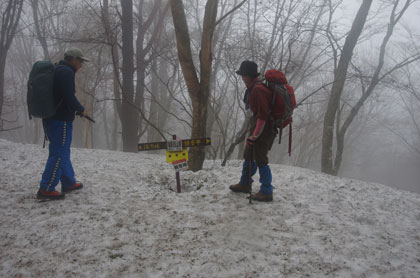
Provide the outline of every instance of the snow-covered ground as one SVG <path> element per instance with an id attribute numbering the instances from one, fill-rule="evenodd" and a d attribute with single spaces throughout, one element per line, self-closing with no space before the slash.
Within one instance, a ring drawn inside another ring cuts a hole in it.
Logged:
<path id="1" fill-rule="evenodd" d="M 207 161 L 203 170 L 196 173 L 181 172 L 184 193 L 178 194 L 169 189 L 175 189 L 175 174 L 172 166 L 166 163 L 163 155 L 139 154 L 96 150 L 72 149 L 72 161 L 79 180 L 86 184 L 83 190 L 66 195 L 66 200 L 40 203 L 35 196 L 48 152 L 39 145 L 26 145 L 0 140 L 0 277 L 408 277 L 420 277 L 420 195 L 396 190 L 382 185 L 338 178 L 303 169 L 278 165 L 271 165 L 275 187 L 273 203 L 247 203 L 246 194 L 231 193 L 227 186 L 237 182 L 241 169 L 241 161 L 232 161 L 225 167 L 220 167 L 220 162 Z"/>

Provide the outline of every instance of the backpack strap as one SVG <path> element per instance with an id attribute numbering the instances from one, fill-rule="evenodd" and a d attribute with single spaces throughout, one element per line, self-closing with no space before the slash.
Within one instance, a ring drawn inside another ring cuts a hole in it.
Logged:
<path id="1" fill-rule="evenodd" d="M 245 92 L 243 100 L 245 104 L 245 109 L 248 110 L 249 108 L 249 98 L 254 88 L 257 84 L 263 84 L 263 82 L 259 80 L 260 81 L 255 82 L 251 87 L 246 89 Z"/>
<path id="2" fill-rule="evenodd" d="M 279 124 L 278 121 L 275 120 L 272 112 L 275 104 L 276 96 L 277 92 L 276 94 L 275 88 L 270 88 L 269 83 L 266 79 L 264 85 L 264 86 L 269 89 L 272 93 L 272 99 L 270 108 L 269 112 L 270 116 L 270 120 L 272 121 L 272 128 L 274 133 L 277 134 L 278 132 L 279 136 L 279 145 L 281 142 L 282 132 L 282 128 L 281 128 L 277 128 L 278 124 Z M 283 119 L 282 119 L 280 125 L 282 127 L 283 125 Z"/>
<path id="3" fill-rule="evenodd" d="M 55 71 L 58 69 L 56 68 L 63 67 L 65 66 L 63 65 L 61 65 L 57 63 L 55 63 L 54 66 L 54 79 L 52 80 L 55 80 Z M 58 109 L 63 102 L 64 100 L 64 95 L 56 106 L 56 108 L 55 106 L 56 113 Z"/>
<path id="4" fill-rule="evenodd" d="M 278 128 L 279 137 L 278 144 L 281 144 L 282 137 L 282 133 L 283 127 L 282 129 L 283 121 L 282 119 L 281 124 L 281 128 Z M 277 130 L 277 125 L 275 125 L 275 120 L 274 122 L 273 129 L 276 130 Z"/>
<path id="5" fill-rule="evenodd" d="M 42 123 L 44 134 L 43 148 L 45 148 L 46 142 L 47 141 L 49 141 L 49 139 L 47 135 L 46 128 L 46 120 L 44 119 L 42 119 Z"/>

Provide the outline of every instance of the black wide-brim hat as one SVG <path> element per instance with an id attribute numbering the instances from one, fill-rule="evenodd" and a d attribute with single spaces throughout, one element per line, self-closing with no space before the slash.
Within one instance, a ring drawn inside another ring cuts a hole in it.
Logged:
<path id="1" fill-rule="evenodd" d="M 240 66 L 239 70 L 235 72 L 239 75 L 244 76 L 246 76 L 256 77 L 260 74 L 258 71 L 258 67 L 256 63 L 252 61 L 243 61 Z"/>

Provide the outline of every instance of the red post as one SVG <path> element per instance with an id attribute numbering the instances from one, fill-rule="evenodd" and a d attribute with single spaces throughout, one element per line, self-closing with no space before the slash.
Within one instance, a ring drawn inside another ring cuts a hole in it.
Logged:
<path id="1" fill-rule="evenodd" d="M 176 172 L 176 176 L 177 188 L 177 193 L 181 193 L 181 189 L 180 178 L 180 173 L 178 172 Z M 173 135 L 173 140 L 177 140 L 176 135 Z"/>

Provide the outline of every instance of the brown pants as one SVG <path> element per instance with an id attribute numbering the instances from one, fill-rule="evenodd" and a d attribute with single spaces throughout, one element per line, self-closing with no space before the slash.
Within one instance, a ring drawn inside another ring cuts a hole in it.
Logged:
<path id="1" fill-rule="evenodd" d="M 269 164 L 268 156 L 268 152 L 272 146 L 277 133 L 274 131 L 267 121 L 266 124 L 261 135 L 252 146 L 246 145 L 243 156 L 246 161 L 250 161 L 255 160 L 258 167 L 260 167 Z M 250 131 L 249 135 L 253 135 L 252 134 L 256 126 L 256 121 L 257 121 L 256 117 L 252 117 L 250 121 Z"/>

